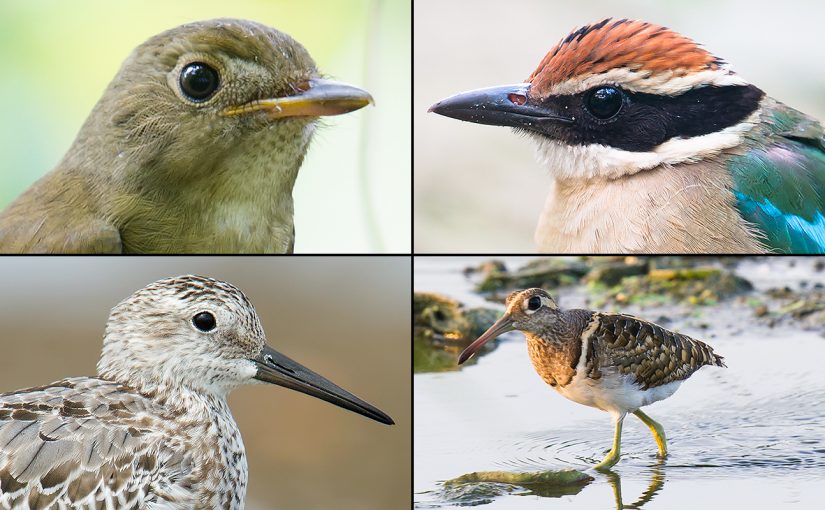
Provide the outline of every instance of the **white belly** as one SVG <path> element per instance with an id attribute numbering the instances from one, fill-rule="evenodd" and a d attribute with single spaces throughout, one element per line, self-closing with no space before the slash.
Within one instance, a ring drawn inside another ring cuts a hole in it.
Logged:
<path id="1" fill-rule="evenodd" d="M 628 376 L 613 374 L 604 374 L 602 378 L 595 380 L 589 379 L 579 372 L 569 384 L 563 387 L 556 387 L 557 391 L 565 397 L 575 402 L 600 409 L 614 414 L 632 412 L 640 408 L 671 396 L 678 388 L 682 381 L 676 381 L 659 386 L 643 390 Z"/>

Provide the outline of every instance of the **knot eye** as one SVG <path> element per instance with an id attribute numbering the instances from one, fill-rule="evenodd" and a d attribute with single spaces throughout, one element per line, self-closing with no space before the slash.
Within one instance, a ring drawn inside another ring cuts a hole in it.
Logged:
<path id="1" fill-rule="evenodd" d="M 200 331 L 207 332 L 213 330 L 216 326 L 216 320 L 213 314 L 209 312 L 204 311 L 197 314 L 193 317 L 192 322 L 195 327 Z"/>
<path id="2" fill-rule="evenodd" d="M 537 310 L 541 307 L 542 303 L 541 298 L 538 296 L 534 296 L 528 299 L 528 309 L 532 311 L 536 311 Z"/>
<path id="3" fill-rule="evenodd" d="M 180 87 L 183 93 L 191 100 L 196 102 L 200 102 L 204 101 L 213 95 L 219 86 L 219 79 L 218 72 L 208 64 L 198 62 L 189 64 L 182 69 L 180 76 Z"/>
<path id="4" fill-rule="evenodd" d="M 585 100 L 585 107 L 590 114 L 600 120 L 607 120 L 617 115 L 621 109 L 623 102 L 623 94 L 621 90 L 615 87 L 600 87 L 591 91 L 587 96 Z"/>

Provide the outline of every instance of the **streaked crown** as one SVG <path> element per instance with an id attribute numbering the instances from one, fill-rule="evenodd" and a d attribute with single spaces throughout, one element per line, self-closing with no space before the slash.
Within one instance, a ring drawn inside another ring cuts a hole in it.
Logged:
<path id="1" fill-rule="evenodd" d="M 105 377 L 129 384 L 160 384 L 205 389 L 222 393 L 242 384 L 250 383 L 257 370 L 250 360 L 260 353 L 265 343 L 265 335 L 256 311 L 245 295 L 231 284 L 205 277 L 186 275 L 157 281 L 137 291 L 113 308 L 107 323 L 102 356 L 98 364 L 98 372 Z"/>
<path id="2" fill-rule="evenodd" d="M 640 92 L 663 94 L 676 94 L 699 85 L 747 84 L 727 68 L 725 63 L 692 40 L 665 27 L 646 22 L 623 19 L 615 21 L 609 18 L 592 25 L 586 25 L 572 32 L 547 53 L 529 79 L 533 93 L 541 96 L 577 93 L 597 85 L 610 83 Z"/>
<path id="3" fill-rule="evenodd" d="M 518 314 L 531 315 L 540 309 L 544 307 L 551 310 L 556 310 L 558 307 L 554 300 L 547 291 L 539 288 L 532 288 L 513 292 L 508 295 L 505 301 L 508 313 L 513 314 Z"/>

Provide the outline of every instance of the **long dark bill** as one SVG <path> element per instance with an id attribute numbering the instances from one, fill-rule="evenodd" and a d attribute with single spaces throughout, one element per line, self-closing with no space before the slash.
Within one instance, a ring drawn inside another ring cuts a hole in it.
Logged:
<path id="1" fill-rule="evenodd" d="M 382 423 L 390 425 L 394 424 L 392 418 L 380 410 L 336 385 L 330 381 L 280 353 L 265 345 L 260 355 L 252 361 L 256 363 L 258 369 L 255 379 L 278 385 L 304 393 L 357 413 Z"/>
<path id="2" fill-rule="evenodd" d="M 458 364 L 461 365 L 466 361 L 487 342 L 506 332 L 512 331 L 516 328 L 513 327 L 512 320 L 509 315 L 506 314 L 498 320 L 484 333 L 464 350 L 459 357 Z"/>
<path id="3" fill-rule="evenodd" d="M 536 130 L 544 123 L 572 123 L 573 119 L 568 118 L 542 105 L 533 104 L 528 100 L 529 83 L 520 84 L 480 89 L 458 94 L 442 100 L 430 107 L 428 111 L 456 119 L 475 123 L 502 126 L 519 127 Z"/>

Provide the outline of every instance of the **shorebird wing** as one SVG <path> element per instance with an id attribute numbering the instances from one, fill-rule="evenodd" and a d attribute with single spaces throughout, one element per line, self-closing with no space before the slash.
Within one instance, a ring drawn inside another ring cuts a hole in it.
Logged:
<path id="1" fill-rule="evenodd" d="M 57 502 L 72 508 L 144 508 L 143 504 L 162 504 L 169 488 L 159 483 L 161 467 L 161 452 L 152 433 L 156 414 L 149 400 L 124 390 L 119 384 L 93 378 L 75 378 L 59 381 L 47 386 L 0 394 L 0 508 L 45 508 Z M 166 453 L 163 464 L 175 463 L 174 456 Z M 177 459 L 178 468 L 185 466 L 185 459 Z M 156 508 L 174 508 L 169 505 Z"/>
<path id="2" fill-rule="evenodd" d="M 700 341 L 681 334 L 670 331 L 650 322 L 629 315 L 621 314 L 598 313 L 594 315 L 593 320 L 599 322 L 590 328 L 591 334 L 585 340 L 595 346 L 588 353 L 587 367 L 590 372 L 607 367 L 614 367 L 622 374 L 632 375 L 643 390 L 686 379 L 704 365 L 725 366 L 722 357 L 714 353 L 712 347 Z"/>

